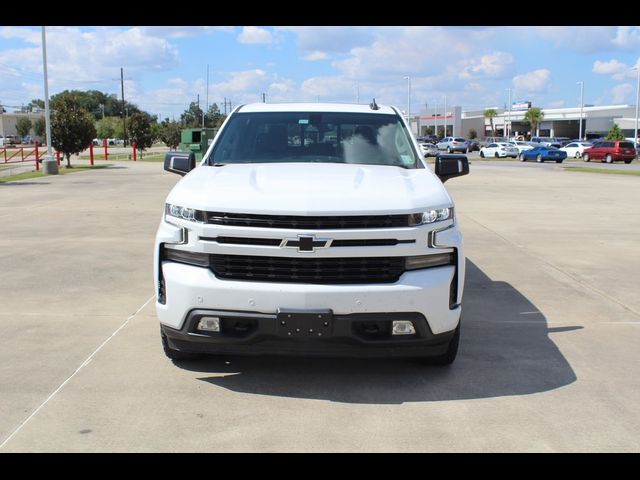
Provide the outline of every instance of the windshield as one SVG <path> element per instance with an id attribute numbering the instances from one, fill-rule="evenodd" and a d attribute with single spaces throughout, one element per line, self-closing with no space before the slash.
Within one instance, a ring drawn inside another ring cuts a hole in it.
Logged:
<path id="1" fill-rule="evenodd" d="M 398 116 L 387 114 L 313 112 L 258 112 L 254 113 L 237 113 L 230 118 L 207 161 L 207 165 L 221 165 L 243 163 L 313 162 L 332 163 L 345 163 L 399 166 L 405 168 L 422 168 L 412 147 L 409 135 Z"/>

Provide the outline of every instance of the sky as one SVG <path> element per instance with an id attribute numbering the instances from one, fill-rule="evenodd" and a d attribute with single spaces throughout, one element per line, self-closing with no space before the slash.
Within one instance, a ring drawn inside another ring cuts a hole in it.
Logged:
<path id="1" fill-rule="evenodd" d="M 267 102 L 328 102 L 369 103 L 374 96 L 379 104 L 392 104 L 406 111 L 410 77 L 411 113 L 442 106 L 446 95 L 447 107 L 461 106 L 464 111 L 507 106 L 510 92 L 512 102 L 530 101 L 536 106 L 546 108 L 579 106 L 580 100 L 580 81 L 584 82 L 584 103 L 596 105 L 635 104 L 637 72 L 631 69 L 640 63 L 640 27 L 613 26 L 437 27 L 346 27 L 271 27 L 267 26 L 209 27 L 67 26 L 46 28 L 50 96 L 66 89 L 97 90 L 120 96 L 120 67 L 124 68 L 125 99 L 159 118 L 176 118 L 198 97 L 203 108 L 207 101 L 207 64 L 209 68 L 208 104 L 216 103 L 224 111 L 224 98 L 233 105 L 261 102 L 263 92 Z M 0 102 L 10 111 L 37 98 L 44 98 L 41 27 L 0 26 Z"/>

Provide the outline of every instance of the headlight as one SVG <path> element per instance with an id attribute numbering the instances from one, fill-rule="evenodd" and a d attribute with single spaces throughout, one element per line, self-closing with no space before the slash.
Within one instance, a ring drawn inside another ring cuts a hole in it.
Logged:
<path id="1" fill-rule="evenodd" d="M 166 204 L 166 215 L 185 220 L 193 221 L 198 222 L 204 222 L 204 212 L 190 208 L 178 206 L 176 205 Z"/>
<path id="2" fill-rule="evenodd" d="M 435 209 L 429 210 L 423 213 L 416 213 L 410 215 L 409 226 L 415 226 L 425 224 L 429 224 L 437 222 L 442 221 L 448 220 L 453 218 L 454 211 L 453 207 L 444 207 L 446 208 Z"/>

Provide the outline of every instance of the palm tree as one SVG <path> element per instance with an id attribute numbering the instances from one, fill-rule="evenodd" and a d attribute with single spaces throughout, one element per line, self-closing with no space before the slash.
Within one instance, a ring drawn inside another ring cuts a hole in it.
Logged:
<path id="1" fill-rule="evenodd" d="M 531 107 L 533 108 L 528 109 L 524 116 L 524 123 L 527 123 L 531 125 L 531 133 L 530 137 L 534 137 L 536 129 L 539 124 L 544 118 L 544 114 L 541 109 L 536 107 Z"/>
<path id="2" fill-rule="evenodd" d="M 490 122 L 492 134 L 492 136 L 496 137 L 493 119 L 498 114 L 496 110 L 494 109 L 486 109 L 484 112 L 484 118 L 488 118 Z"/>

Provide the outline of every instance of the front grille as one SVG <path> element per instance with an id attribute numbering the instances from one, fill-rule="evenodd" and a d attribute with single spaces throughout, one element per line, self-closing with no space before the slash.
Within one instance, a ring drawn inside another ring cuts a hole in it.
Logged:
<path id="1" fill-rule="evenodd" d="M 241 237 L 221 237 L 199 237 L 200 240 L 214 242 L 219 244 L 242 245 L 269 246 L 280 246 L 284 239 L 257 238 Z M 405 240 L 391 239 L 349 239 L 345 240 L 333 240 L 330 247 L 351 247 L 374 246 L 394 246 L 400 244 L 406 244 L 415 243 L 414 239 Z"/>
<path id="2" fill-rule="evenodd" d="M 405 270 L 405 257 L 332 258 L 301 258 L 233 255 L 223 255 L 215 254 L 210 256 L 212 270 L 219 279 L 298 283 L 325 284 L 388 283 L 396 282 Z"/>
<path id="3" fill-rule="evenodd" d="M 306 229 L 352 229 L 375 228 L 410 227 L 410 215 L 376 215 L 354 216 L 303 216 L 246 214 L 238 213 L 205 212 L 205 223 L 232 226 L 243 226 L 263 228 Z"/>

